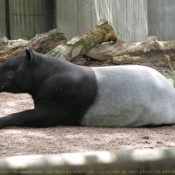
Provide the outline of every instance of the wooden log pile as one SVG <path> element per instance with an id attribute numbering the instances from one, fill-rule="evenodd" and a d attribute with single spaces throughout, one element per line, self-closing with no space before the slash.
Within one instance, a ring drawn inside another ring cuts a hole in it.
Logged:
<path id="1" fill-rule="evenodd" d="M 68 41 L 63 33 L 59 33 L 56 29 L 52 30 L 47 33 L 35 36 L 35 37 L 28 41 L 18 42 L 14 45 L 10 45 L 10 44 L 5 47 L 0 46 L 0 62 L 4 61 L 9 58 L 24 52 L 27 45 L 28 46 L 33 46 L 34 50 L 40 53 L 46 54 L 57 58 L 64 59 L 70 61 L 74 61 L 79 64 L 83 64 L 84 58 L 81 57 L 88 57 L 100 61 L 105 61 L 110 58 L 114 64 L 127 64 L 140 62 L 140 58 L 137 56 L 133 56 L 134 53 L 138 53 L 142 54 L 147 53 L 154 51 L 162 51 L 171 50 L 175 49 L 175 40 L 169 41 L 158 41 L 157 36 L 150 36 L 146 41 L 134 43 L 130 43 L 122 40 L 116 37 L 115 33 L 111 25 L 109 25 L 107 19 L 101 19 L 99 23 L 96 28 L 86 33 L 81 37 L 76 37 L 69 41 Z"/>
<path id="2" fill-rule="evenodd" d="M 58 58 L 65 59 L 69 61 L 76 57 L 83 55 L 90 50 L 95 47 L 95 46 L 104 42 L 112 41 L 116 41 L 117 39 L 117 38 L 113 30 L 112 25 L 111 27 L 105 19 L 102 19 L 99 24 L 98 24 L 94 30 L 90 31 L 83 36 L 84 37 L 76 37 L 69 41 L 65 44 L 59 45 L 49 52 L 46 54 Z"/>

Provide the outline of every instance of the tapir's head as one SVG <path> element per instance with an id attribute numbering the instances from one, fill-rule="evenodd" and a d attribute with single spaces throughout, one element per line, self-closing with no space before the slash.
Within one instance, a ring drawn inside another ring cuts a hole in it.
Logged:
<path id="1" fill-rule="evenodd" d="M 31 92 L 34 85 L 34 68 L 36 63 L 34 63 L 35 61 L 35 53 L 31 47 L 27 47 L 25 53 L 14 57 L 7 60 L 3 63 L 0 66 L 0 92 L 22 93 L 29 93 Z"/>

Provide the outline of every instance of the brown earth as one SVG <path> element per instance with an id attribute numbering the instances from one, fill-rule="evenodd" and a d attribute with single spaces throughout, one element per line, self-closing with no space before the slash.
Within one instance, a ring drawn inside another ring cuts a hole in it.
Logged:
<path id="1" fill-rule="evenodd" d="M 102 150 L 120 150 L 142 148 L 160 148 L 175 147 L 175 125 L 171 125 L 173 126 L 169 126 L 150 128 L 104 128 L 82 127 L 66 127 L 68 126 L 60 127 L 46 128 L 42 129 L 28 128 L 11 127 L 0 130 L 0 157 L 31 154 L 50 154 L 72 152 L 78 152 Z M 27 94 L 23 94 L 17 95 L 5 93 L 0 93 L 0 117 L 14 112 L 21 111 L 26 109 L 33 108 L 33 103 L 31 97 Z M 162 60 L 164 56 L 165 52 L 157 52 L 144 55 L 140 55 L 142 59 L 141 65 L 146 65 L 152 67 L 156 69 L 162 73 L 167 77 L 172 77 L 172 72 L 170 69 Z M 105 66 L 113 64 L 110 59 L 102 63 L 97 61 L 87 60 L 86 65 L 100 66 L 103 65 Z M 166 53 L 169 54 L 173 53 L 173 51 Z"/>

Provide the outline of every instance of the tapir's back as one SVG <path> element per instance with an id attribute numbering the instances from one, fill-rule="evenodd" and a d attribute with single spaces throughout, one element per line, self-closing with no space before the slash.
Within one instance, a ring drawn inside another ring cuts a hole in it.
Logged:
<path id="1" fill-rule="evenodd" d="M 96 76 L 98 90 L 97 91 L 98 93 L 94 103 L 87 112 L 82 121 L 82 125 L 89 126 L 128 126 L 132 127 L 136 126 L 151 125 L 151 124 L 155 125 L 164 124 L 175 123 L 175 111 L 174 107 L 175 101 L 175 91 L 173 87 L 166 79 L 166 78 L 155 70 L 154 69 L 142 66 L 112 66 L 106 67 L 93 68 Z"/>

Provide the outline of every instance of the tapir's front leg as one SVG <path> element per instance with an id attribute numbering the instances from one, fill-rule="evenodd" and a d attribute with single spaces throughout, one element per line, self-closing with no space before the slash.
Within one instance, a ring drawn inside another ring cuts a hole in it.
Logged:
<path id="1" fill-rule="evenodd" d="M 12 114 L 2 117 L 0 117 L 0 128 L 2 128 L 10 126 L 21 126 L 38 127 L 49 127 L 50 123 L 46 121 L 48 121 L 48 115 L 47 111 L 40 109 L 41 110 L 35 109 L 31 109 L 33 110 L 28 110 L 21 112 Z"/>

